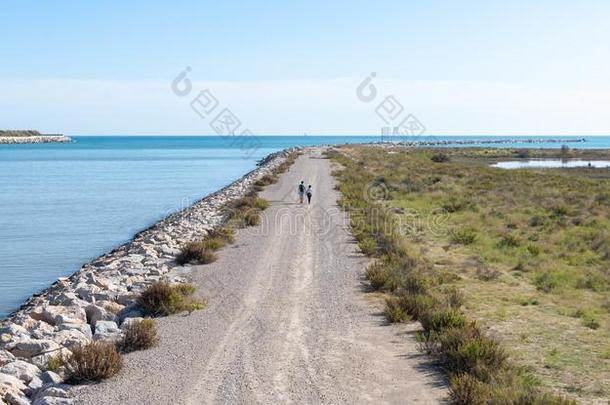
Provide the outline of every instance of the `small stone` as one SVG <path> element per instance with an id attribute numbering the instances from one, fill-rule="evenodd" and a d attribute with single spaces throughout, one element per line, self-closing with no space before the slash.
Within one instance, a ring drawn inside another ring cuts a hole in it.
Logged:
<path id="1" fill-rule="evenodd" d="M 5 399 L 9 405 L 30 405 L 30 401 L 28 400 L 26 396 L 21 393 L 14 392 L 10 392 L 6 394 Z"/>
<path id="2" fill-rule="evenodd" d="M 10 392 L 19 392 L 25 390 L 26 386 L 21 380 L 14 376 L 2 373 L 0 373 L 0 395 Z"/>
<path id="3" fill-rule="evenodd" d="M 53 340 L 59 344 L 69 349 L 87 344 L 91 339 L 91 333 L 90 329 L 87 337 L 84 333 L 77 329 L 70 329 L 68 330 L 63 330 L 58 332 L 54 335 Z M 87 328 L 90 326 L 86 324 Z"/>
<path id="4" fill-rule="evenodd" d="M 105 309 L 97 305 L 91 304 L 86 309 L 86 314 L 88 322 L 92 327 L 95 330 L 96 323 L 99 321 L 114 321 L 115 315 L 109 312 Z"/>
<path id="5" fill-rule="evenodd" d="M 58 331 L 71 330 L 77 330 L 84 334 L 88 339 L 92 339 L 92 333 L 91 326 L 87 324 L 83 324 L 79 323 L 77 324 L 69 323 L 65 323 L 60 325 L 59 325 L 58 329 L 60 330 Z"/>
<path id="6" fill-rule="evenodd" d="M 40 354 L 44 352 L 51 352 L 60 349 L 60 345 L 51 340 L 44 340 L 30 339 L 28 340 L 24 340 L 16 343 L 13 349 L 10 350 L 13 355 L 17 357 L 30 358 Z"/>
<path id="7" fill-rule="evenodd" d="M 28 390 L 31 392 L 32 392 L 39 389 L 43 386 L 43 382 L 42 379 L 37 376 L 36 376 L 29 382 L 28 386 Z"/>
<path id="8" fill-rule="evenodd" d="M 120 330 L 116 322 L 110 321 L 100 321 L 96 322 L 95 335 L 101 334 L 102 335 L 111 335 L 120 333 Z"/>
<path id="9" fill-rule="evenodd" d="M 40 378 L 42 381 L 43 385 L 55 385 L 63 383 L 63 378 L 58 374 L 52 371 L 45 371 L 45 372 L 41 374 Z"/>
<path id="10" fill-rule="evenodd" d="M 10 362 L 15 361 L 16 357 L 9 352 L 5 350 L 0 350 L 0 367 L 1 367 Z"/>
<path id="11" fill-rule="evenodd" d="M 30 383 L 34 378 L 39 376 L 41 372 L 39 368 L 32 364 L 22 360 L 16 360 L 16 361 L 6 364 L 0 369 L 0 373 L 13 376 L 19 379 L 26 384 Z"/>
<path id="12" fill-rule="evenodd" d="M 70 396 L 68 392 L 62 388 L 53 386 L 45 389 L 38 394 L 41 396 L 60 398 L 69 398 Z"/>
<path id="13" fill-rule="evenodd" d="M 26 334 L 27 336 L 28 332 L 28 331 L 25 327 L 18 325 L 14 323 L 7 323 L 9 324 L 2 325 L 0 328 L 0 334 L 4 334 L 5 333 L 13 335 Z"/>

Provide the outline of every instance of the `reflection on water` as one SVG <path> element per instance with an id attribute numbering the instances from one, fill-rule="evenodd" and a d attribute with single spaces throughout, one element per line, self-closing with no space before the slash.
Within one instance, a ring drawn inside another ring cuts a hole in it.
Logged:
<path id="1" fill-rule="evenodd" d="M 610 161 L 606 160 L 587 160 L 573 159 L 569 160 L 551 159 L 540 159 L 534 160 L 509 161 L 499 162 L 491 165 L 492 167 L 496 167 L 506 169 L 540 168 L 565 168 L 586 167 L 603 168 L 610 167 Z"/>

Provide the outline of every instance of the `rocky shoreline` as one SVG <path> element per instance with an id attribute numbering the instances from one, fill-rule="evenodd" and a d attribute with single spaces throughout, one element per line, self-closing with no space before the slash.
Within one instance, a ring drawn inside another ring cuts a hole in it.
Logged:
<path id="1" fill-rule="evenodd" d="M 64 135 L 42 135 L 38 136 L 22 136 L 18 137 L 6 136 L 0 136 L 0 144 L 28 144 L 51 143 L 67 143 L 72 142 L 71 138 Z"/>
<path id="2" fill-rule="evenodd" d="M 64 383 L 66 377 L 61 368 L 53 371 L 49 370 L 49 361 L 62 354 L 69 355 L 70 349 L 97 340 L 118 340 L 122 335 L 122 328 L 130 322 L 143 317 L 135 302 L 139 293 L 152 283 L 163 279 L 172 282 L 184 282 L 187 268 L 176 265 L 175 258 L 185 243 L 205 237 L 210 230 L 223 224 L 228 217 L 224 209 L 227 203 L 241 198 L 251 190 L 254 183 L 266 174 L 271 174 L 296 147 L 269 155 L 259 163 L 258 167 L 222 189 L 206 197 L 187 208 L 171 215 L 136 235 L 133 240 L 82 266 L 80 270 L 68 277 L 62 277 L 48 288 L 27 300 L 20 308 L 0 323 L 0 404 L 67 404 L 73 402 Z"/>

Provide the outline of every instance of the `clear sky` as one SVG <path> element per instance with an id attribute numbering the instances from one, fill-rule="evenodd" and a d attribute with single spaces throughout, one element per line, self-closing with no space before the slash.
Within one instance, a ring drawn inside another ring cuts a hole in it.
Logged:
<path id="1" fill-rule="evenodd" d="M 610 134 L 610 4 L 609 0 L 467 1 L 266 1 L 262 2 L 208 1 L 112 1 L 98 2 L 13 0 L 0 3 L 0 128 L 29 128 L 73 134 L 212 134 L 208 120 L 197 116 L 188 104 L 200 90 L 207 89 L 242 121 L 243 126 L 259 134 L 377 134 L 384 124 L 374 110 L 386 96 L 392 95 L 433 134 Z M 192 94 L 181 98 L 171 92 L 171 81 L 187 66 L 191 67 Z M 356 87 L 372 72 L 377 73 L 373 82 L 379 98 L 367 103 L 356 97 Z"/>

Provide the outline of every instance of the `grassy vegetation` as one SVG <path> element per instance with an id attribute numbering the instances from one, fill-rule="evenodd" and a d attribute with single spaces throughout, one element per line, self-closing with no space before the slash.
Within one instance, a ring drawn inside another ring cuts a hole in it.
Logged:
<path id="1" fill-rule="evenodd" d="M 117 346 L 120 351 L 126 353 L 139 350 L 144 350 L 152 347 L 156 345 L 158 340 L 155 321 L 151 319 L 146 319 L 132 322 L 125 328 L 123 337 Z"/>
<path id="2" fill-rule="evenodd" d="M 138 299 L 138 303 L 141 308 L 145 310 L 148 315 L 155 316 L 165 316 L 185 311 L 191 311 L 203 309 L 205 305 L 204 301 L 194 296 L 195 288 L 192 284 L 180 284 L 172 285 L 166 282 L 156 282 L 143 291 Z"/>
<path id="3" fill-rule="evenodd" d="M 69 377 L 69 381 L 74 383 L 83 382 L 93 382 L 102 380 L 111 377 L 119 372 L 122 367 L 122 359 L 114 344 L 106 342 L 99 341 L 71 349 L 72 353 L 69 358 L 65 360 L 65 364 Z"/>
<path id="4" fill-rule="evenodd" d="M 392 151 L 354 146 L 329 153 L 345 169 L 336 172 L 342 197 L 340 204 L 349 211 L 353 233 L 365 253 L 376 258 L 366 274 L 373 288 L 388 293 L 387 316 L 392 321 L 404 321 L 399 310 L 422 323 L 421 347 L 440 362 L 451 376 L 451 397 L 455 403 L 571 403 L 564 396 L 588 403 L 610 396 L 610 337 L 609 271 L 610 243 L 610 172 L 603 170 L 502 170 L 488 167 L 488 163 L 503 157 L 514 158 L 525 151 L 482 149 L 446 149 L 442 158 L 433 150 Z M 529 150 L 527 155 L 535 157 L 567 156 L 584 157 L 593 152 Z M 372 184 L 382 184 L 387 193 L 379 201 L 363 199 L 363 192 Z"/>

